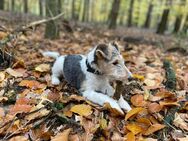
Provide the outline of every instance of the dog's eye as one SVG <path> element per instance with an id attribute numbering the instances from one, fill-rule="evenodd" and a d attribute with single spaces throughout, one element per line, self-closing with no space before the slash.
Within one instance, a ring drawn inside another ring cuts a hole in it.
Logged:
<path id="1" fill-rule="evenodd" d="M 118 64 L 118 61 L 116 61 L 111 64 L 116 65 Z"/>

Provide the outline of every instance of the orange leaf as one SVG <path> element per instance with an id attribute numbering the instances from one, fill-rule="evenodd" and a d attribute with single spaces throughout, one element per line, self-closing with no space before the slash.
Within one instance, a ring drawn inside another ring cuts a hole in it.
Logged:
<path id="1" fill-rule="evenodd" d="M 125 127 L 135 135 L 141 132 L 142 132 L 142 128 L 136 124 L 134 122 L 133 124 L 129 124 Z"/>
<path id="2" fill-rule="evenodd" d="M 149 119 L 145 118 L 140 118 L 136 120 L 138 121 L 137 122 L 145 124 L 149 126 L 151 125 L 151 121 Z"/>
<path id="3" fill-rule="evenodd" d="M 179 106 L 181 105 L 177 102 L 170 102 L 160 101 L 159 103 L 162 107 L 165 106 Z"/>
<path id="4" fill-rule="evenodd" d="M 126 141 L 135 141 L 136 139 L 135 140 L 135 135 L 131 132 L 130 132 L 125 136 L 127 137 Z"/>
<path id="5" fill-rule="evenodd" d="M 146 103 L 144 100 L 144 99 L 143 95 L 139 94 L 137 95 L 135 95 L 131 97 L 131 101 L 133 105 L 137 107 L 141 107 L 145 105 Z"/>
<path id="6" fill-rule="evenodd" d="M 32 89 L 43 88 L 44 88 L 44 85 L 43 85 L 37 81 L 33 80 L 22 80 L 19 84 L 19 86 L 25 86 Z"/>
<path id="7" fill-rule="evenodd" d="M 69 133 L 70 135 L 71 128 L 64 130 L 63 132 L 59 133 L 54 137 L 50 140 L 52 141 L 68 141 Z"/>
<path id="8" fill-rule="evenodd" d="M 143 108 L 134 108 L 128 112 L 125 117 L 125 121 L 126 120 L 133 116 L 134 115 L 135 115 L 141 111 L 145 109 Z"/>
<path id="9" fill-rule="evenodd" d="M 11 113 L 9 114 L 23 113 L 24 112 L 25 113 L 30 112 L 30 111 L 32 107 L 33 106 L 27 105 L 21 105 L 17 104 L 15 105 L 12 107 L 11 107 L 9 112 Z"/>
<path id="10" fill-rule="evenodd" d="M 166 125 L 158 124 L 154 124 L 152 125 L 147 129 L 149 130 L 145 130 L 147 131 L 143 134 L 145 135 L 149 135 L 155 132 L 164 128 L 165 126 Z"/>
<path id="11" fill-rule="evenodd" d="M 154 113 L 158 112 L 162 109 L 161 105 L 160 105 L 157 103 L 151 103 L 148 105 L 148 109 L 150 113 Z"/>
<path id="12" fill-rule="evenodd" d="M 16 104 L 23 105 L 28 104 L 30 100 L 31 99 L 25 98 L 19 98 L 18 100 L 17 98 Z"/>

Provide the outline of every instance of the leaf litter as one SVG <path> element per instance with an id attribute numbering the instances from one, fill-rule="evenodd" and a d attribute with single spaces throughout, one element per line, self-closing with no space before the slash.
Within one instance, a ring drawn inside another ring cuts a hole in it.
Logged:
<path id="1" fill-rule="evenodd" d="M 112 41 L 119 37 L 124 37 L 124 31 L 119 35 L 119 31 L 98 30 L 100 31 L 93 30 L 87 30 L 83 31 L 75 30 L 73 35 L 62 33 L 60 40 L 51 41 L 42 37 L 40 33 L 43 31 L 43 26 L 34 32 L 28 31 L 28 35 L 22 35 L 15 40 L 21 41 L 17 46 L 15 51 L 16 57 L 13 63 L 12 67 L 6 68 L 0 71 L 0 83 L 1 89 L 0 96 L 0 138 L 6 140 L 51 140 L 58 141 L 62 140 L 66 141 L 71 140 L 73 141 L 82 140 L 88 141 L 93 140 L 131 141 L 144 140 L 148 141 L 155 140 L 164 140 L 165 138 L 179 140 L 188 140 L 188 117 L 187 113 L 188 107 L 187 99 L 188 87 L 188 73 L 187 57 L 177 53 L 169 53 L 160 48 L 155 46 L 142 44 L 138 45 L 127 43 L 120 39 L 121 51 L 128 67 L 133 73 L 134 80 L 124 84 L 122 93 L 125 99 L 130 103 L 132 110 L 124 115 L 120 114 L 107 103 L 102 107 L 91 102 L 80 96 L 76 90 L 69 85 L 63 80 L 59 87 L 51 85 L 50 71 L 53 63 L 53 59 L 43 57 L 40 52 L 46 50 L 58 51 L 62 54 L 86 54 L 90 48 L 100 42 Z M 163 64 L 163 59 L 167 59 L 173 64 L 173 68 L 176 72 L 177 80 L 176 88 L 173 90 L 167 89 L 164 82 L 167 81 Z M 2 39 L 7 36 L 7 32 L 1 32 Z"/>

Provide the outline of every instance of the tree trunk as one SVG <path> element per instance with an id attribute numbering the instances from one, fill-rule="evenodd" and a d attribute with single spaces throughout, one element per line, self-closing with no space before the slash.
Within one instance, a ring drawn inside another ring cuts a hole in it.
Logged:
<path id="1" fill-rule="evenodd" d="M 179 31 L 181 24 L 182 19 L 182 15 L 178 15 L 176 18 L 175 24 L 173 32 L 176 33 Z"/>
<path id="2" fill-rule="evenodd" d="M 46 23 L 45 34 L 45 38 L 51 39 L 55 39 L 59 38 L 59 26 L 57 22 L 57 20 L 55 21 L 51 21 Z M 46 16 L 50 17 L 54 16 L 58 14 L 58 0 L 46 0 Z"/>
<path id="3" fill-rule="evenodd" d="M 44 1 L 43 0 L 39 0 L 39 13 L 42 18 L 44 15 L 43 8 L 44 4 L 43 3 Z"/>
<path id="4" fill-rule="evenodd" d="M 58 0 L 58 13 L 61 13 L 62 11 L 62 1 L 60 0 Z"/>
<path id="5" fill-rule="evenodd" d="M 72 0 L 72 5 L 71 10 L 72 12 L 71 13 L 72 15 L 71 16 L 74 21 L 75 19 L 75 0 Z"/>
<path id="6" fill-rule="evenodd" d="M 24 0 L 24 13 L 28 13 L 28 0 Z"/>
<path id="7" fill-rule="evenodd" d="M 157 31 L 156 33 L 160 34 L 164 34 L 165 30 L 166 30 L 168 18 L 170 10 L 168 9 L 164 9 L 161 20 L 158 26 Z"/>
<path id="8" fill-rule="evenodd" d="M 186 33 L 188 32 L 188 14 L 187 14 L 185 22 L 183 28 L 183 32 Z"/>
<path id="9" fill-rule="evenodd" d="M 120 0 L 114 0 L 112 6 L 111 11 L 109 15 L 109 27 L 108 25 L 109 29 L 115 29 L 116 27 L 116 23 L 118 15 L 118 13 L 120 5 Z"/>
<path id="10" fill-rule="evenodd" d="M 149 28 L 150 27 L 151 19 L 152 12 L 153 8 L 153 6 L 152 2 L 150 2 L 147 14 L 146 20 L 144 26 L 145 28 Z"/>
<path id="11" fill-rule="evenodd" d="M 158 23 L 158 27 L 156 33 L 160 34 L 164 34 L 165 30 L 166 30 L 167 26 L 168 17 L 170 12 L 170 7 L 172 4 L 172 0 L 167 0 L 166 3 L 167 8 L 163 10 L 163 12 L 161 20 L 159 24 Z"/>
<path id="12" fill-rule="evenodd" d="M 132 25 L 132 16 L 133 12 L 134 0 L 130 0 L 129 10 L 128 17 L 128 27 L 131 27 Z"/>
<path id="13" fill-rule="evenodd" d="M 11 11 L 14 12 L 15 10 L 15 0 L 11 0 Z"/>
<path id="14" fill-rule="evenodd" d="M 87 0 L 84 0 L 83 12 L 82 21 L 85 22 L 83 21 L 87 22 L 88 21 L 89 13 L 89 2 L 91 1 Z"/>
<path id="15" fill-rule="evenodd" d="M 4 0 L 0 0 L 0 10 L 4 10 Z"/>

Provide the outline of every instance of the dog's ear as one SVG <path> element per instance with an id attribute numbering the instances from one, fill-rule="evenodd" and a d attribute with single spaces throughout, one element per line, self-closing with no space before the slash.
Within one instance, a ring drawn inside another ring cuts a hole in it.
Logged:
<path id="1" fill-rule="evenodd" d="M 105 44 L 100 44 L 98 45 L 97 45 L 96 49 L 95 54 L 98 60 L 99 59 L 103 59 L 107 58 L 108 54 L 108 46 Z"/>
<path id="2" fill-rule="evenodd" d="M 120 51 L 119 48 L 119 46 L 117 42 L 115 41 L 114 41 L 110 44 L 113 46 L 119 51 Z"/>

